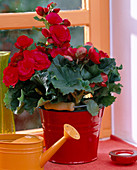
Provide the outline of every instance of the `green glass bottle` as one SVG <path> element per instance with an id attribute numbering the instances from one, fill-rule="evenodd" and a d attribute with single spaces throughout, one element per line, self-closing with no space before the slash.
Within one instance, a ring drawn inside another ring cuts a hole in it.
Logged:
<path id="1" fill-rule="evenodd" d="M 3 71 L 5 67 L 7 67 L 10 54 L 10 52 L 8 51 L 0 51 L 0 133 L 15 133 L 15 129 L 14 116 L 12 111 L 6 108 L 3 100 L 5 96 L 5 94 L 8 88 L 7 88 L 3 82 Z"/>

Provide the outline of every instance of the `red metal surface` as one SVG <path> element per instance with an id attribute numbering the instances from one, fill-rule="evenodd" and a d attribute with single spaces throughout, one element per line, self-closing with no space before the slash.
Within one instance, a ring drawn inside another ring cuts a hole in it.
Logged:
<path id="1" fill-rule="evenodd" d="M 44 135 L 46 148 L 48 148 L 52 145 L 60 138 L 63 136 L 63 126 L 65 123 L 70 124 L 76 128 L 80 134 L 80 140 L 73 140 L 73 139 L 66 142 L 57 152 L 51 159 L 50 161 L 58 163 L 67 164 L 76 164 L 89 162 L 93 161 L 97 159 L 97 152 L 99 137 L 100 128 L 102 116 L 103 116 L 104 108 L 103 109 L 102 108 L 97 116 L 91 116 L 91 115 L 88 111 L 74 112 L 63 111 L 61 112 L 55 111 L 51 111 L 40 109 L 42 124 L 44 131 Z"/>

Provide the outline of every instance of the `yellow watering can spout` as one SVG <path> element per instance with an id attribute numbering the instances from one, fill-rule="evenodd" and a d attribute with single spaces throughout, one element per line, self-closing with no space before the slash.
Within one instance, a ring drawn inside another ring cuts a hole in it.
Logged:
<path id="1" fill-rule="evenodd" d="M 65 124 L 64 127 L 64 136 L 60 139 L 46 151 L 43 153 L 40 159 L 40 163 L 41 169 L 47 161 L 55 154 L 58 150 L 67 140 L 72 138 L 78 140 L 80 139 L 80 136 L 77 130 L 72 126 L 68 124 Z"/>

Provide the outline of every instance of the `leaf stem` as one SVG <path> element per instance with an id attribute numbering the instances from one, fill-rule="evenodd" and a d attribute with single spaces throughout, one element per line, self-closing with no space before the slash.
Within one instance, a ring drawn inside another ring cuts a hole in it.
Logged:
<path id="1" fill-rule="evenodd" d="M 75 99 L 75 103 L 77 106 L 80 102 L 83 96 L 85 91 L 83 89 L 78 96 L 76 93 L 76 91 L 73 93 L 71 93 L 72 95 Z"/>

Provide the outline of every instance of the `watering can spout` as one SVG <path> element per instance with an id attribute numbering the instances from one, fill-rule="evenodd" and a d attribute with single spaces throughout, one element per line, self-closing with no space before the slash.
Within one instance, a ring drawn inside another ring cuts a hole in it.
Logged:
<path id="1" fill-rule="evenodd" d="M 64 136 L 60 139 L 54 144 L 46 151 L 42 154 L 40 159 L 40 163 L 41 169 L 47 161 L 55 154 L 58 150 L 67 140 L 72 138 L 73 139 L 79 140 L 80 138 L 80 136 L 77 130 L 72 126 L 68 124 L 65 124 L 64 127 Z"/>

